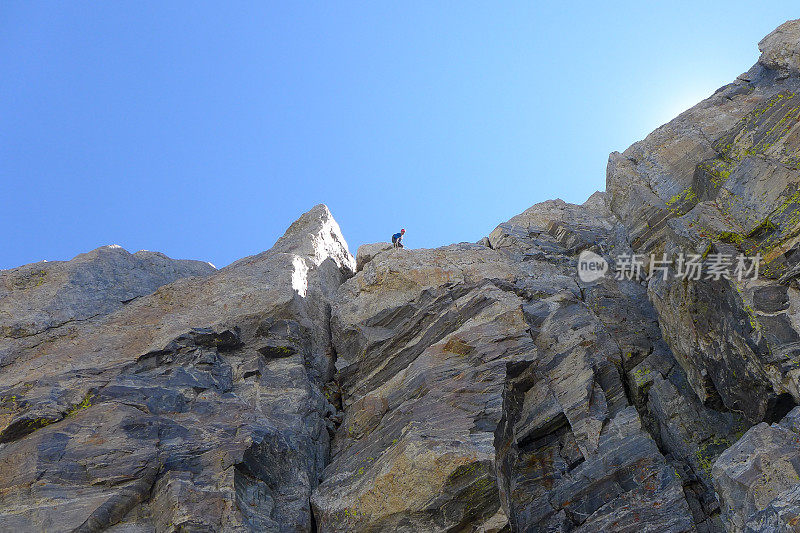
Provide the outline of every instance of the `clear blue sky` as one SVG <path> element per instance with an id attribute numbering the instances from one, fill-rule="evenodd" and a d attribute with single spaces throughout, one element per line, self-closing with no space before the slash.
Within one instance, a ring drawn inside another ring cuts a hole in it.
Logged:
<path id="1" fill-rule="evenodd" d="M 797 1 L 772 1 L 768 9 L 745 1 L 635 2 L 166 2 L 0 2 L 0 220 L 0 269 L 40 260 L 66 259 L 104 244 L 161 251 L 173 257 L 204 259 L 220 266 L 270 247 L 297 216 L 320 201 L 329 205 L 354 252 L 360 243 L 384 240 L 404 226 L 410 247 L 430 247 L 482 238 L 498 224 L 539 201 L 557 197 L 577 203 L 605 185 L 606 159 L 748 69 L 758 58 L 757 41 L 785 20 L 800 17 Z"/>

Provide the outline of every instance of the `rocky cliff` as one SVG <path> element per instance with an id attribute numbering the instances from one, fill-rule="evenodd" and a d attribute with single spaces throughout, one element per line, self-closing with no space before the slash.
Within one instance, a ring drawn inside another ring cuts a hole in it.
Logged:
<path id="1" fill-rule="evenodd" d="M 270 250 L 218 270 L 205 263 L 173 260 L 159 254 L 104 247 L 66 262 L 41 262 L 0 273 L 0 531 L 166 531 L 389 532 L 800 531 L 800 241 L 800 21 L 789 21 L 760 42 L 760 61 L 744 75 L 621 153 L 610 154 L 606 190 L 578 206 L 558 200 L 541 203 L 499 225 L 478 243 L 414 250 L 367 244 L 353 259 L 330 211 L 320 204 L 301 216 Z M 761 256 L 759 276 L 676 276 L 684 257 L 694 255 L 707 267 L 713 257 Z M 590 251 L 610 265 L 608 274 L 590 281 L 578 274 L 578 257 Z M 642 268 L 617 277 L 625 258 L 642 257 Z"/>

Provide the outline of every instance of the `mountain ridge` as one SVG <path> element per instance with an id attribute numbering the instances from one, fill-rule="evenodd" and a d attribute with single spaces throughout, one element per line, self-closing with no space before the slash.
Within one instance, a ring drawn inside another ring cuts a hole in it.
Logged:
<path id="1" fill-rule="evenodd" d="M 0 529 L 24 531 L 470 531 L 483 533 L 506 531 L 793 531 L 800 519 L 800 252 L 800 21 L 788 21 L 761 41 L 759 62 L 735 80 L 624 151 L 609 155 L 606 189 L 579 205 L 553 200 L 539 203 L 495 227 L 482 241 L 425 249 L 394 249 L 385 243 L 361 246 L 355 259 L 329 209 L 321 203 L 298 218 L 270 249 L 217 270 L 204 262 L 171 260 L 162 254 L 103 247 L 66 262 L 36 263 L 0 272 Z M 682 256 L 762 256 L 759 278 L 647 276 L 660 256 L 675 270 Z M 579 256 L 588 250 L 608 263 L 609 274 L 589 282 L 579 275 Z M 614 276 L 633 257 L 642 257 L 642 273 Z"/>

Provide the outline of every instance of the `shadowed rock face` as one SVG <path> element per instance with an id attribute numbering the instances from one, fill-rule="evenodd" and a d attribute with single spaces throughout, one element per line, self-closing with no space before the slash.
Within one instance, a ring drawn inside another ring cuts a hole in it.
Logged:
<path id="1" fill-rule="evenodd" d="M 394 249 L 384 242 L 360 247 L 356 263 L 327 207 L 318 205 L 295 221 L 271 249 L 217 271 L 205 263 L 174 261 L 161 255 L 106 247 L 65 262 L 29 265 L 0 273 L 0 531 L 37 531 L 541 532 L 764 532 L 797 530 L 800 495 L 800 225 L 800 21 L 789 21 L 760 42 L 761 58 L 751 71 L 608 161 L 607 189 L 578 206 L 556 200 L 540 203 L 498 226 L 477 244 L 460 243 L 435 249 Z M 674 261 L 679 253 L 762 255 L 760 279 L 617 278 L 612 275 L 621 254 L 640 254 Z M 611 274 L 589 283 L 577 276 L 578 256 L 587 250 L 611 263 Z"/>

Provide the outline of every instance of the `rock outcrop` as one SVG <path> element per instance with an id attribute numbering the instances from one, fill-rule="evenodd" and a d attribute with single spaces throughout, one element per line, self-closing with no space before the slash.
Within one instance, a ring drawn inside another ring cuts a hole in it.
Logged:
<path id="1" fill-rule="evenodd" d="M 755 426 L 720 456 L 713 468 L 714 482 L 723 505 L 723 511 L 729 531 L 792 531 L 800 522 L 800 463 L 797 456 L 800 443 L 800 408 L 795 408 L 780 423 L 770 425 L 764 422 Z"/>
<path id="2" fill-rule="evenodd" d="M 206 277 L 187 277 L 150 290 L 109 313 L 60 323 L 33 335 L 2 338 L 0 453 L 3 474 L 0 484 L 0 529 L 6 531 L 97 531 L 112 527 L 127 531 L 207 530 L 308 531 L 313 527 L 309 499 L 326 463 L 334 410 L 321 389 L 334 372 L 329 325 L 330 301 L 338 286 L 356 267 L 337 225 L 325 206 L 317 206 L 295 222 L 271 250 L 239 261 Z M 127 280 L 142 267 L 119 262 L 102 262 L 94 277 L 101 280 Z M 117 283 L 94 282 L 100 301 L 119 300 Z M 6 274 L 11 286 L 38 299 L 50 279 L 46 274 L 40 286 L 15 287 L 16 270 Z M 80 257 L 64 270 L 75 271 L 84 259 Z"/>
<path id="3" fill-rule="evenodd" d="M 35 335 L 45 330 L 111 313 L 134 299 L 151 293 L 161 286 L 188 276 L 208 276 L 216 270 L 212 265 L 199 261 L 173 260 L 160 253 L 141 251 L 132 255 L 118 246 L 110 245 L 82 254 L 70 261 L 41 262 L 27 265 L 0 273 L 0 330 L 4 337 L 18 338 Z"/>
<path id="4" fill-rule="evenodd" d="M 359 273 L 363 269 L 364 265 L 369 262 L 380 253 L 386 251 L 393 249 L 393 245 L 389 243 L 385 243 L 373 243 L 360 246 L 357 251 L 356 260 L 357 265 L 356 269 Z"/>
<path id="5" fill-rule="evenodd" d="M 161 255 L 106 247 L 66 262 L 29 265 L 0 273 L 0 531 L 73 531 L 568 532 L 752 532 L 797 531 L 800 520 L 800 130 L 800 21 L 789 21 L 760 42 L 761 58 L 748 72 L 625 151 L 609 156 L 606 190 L 578 206 L 555 200 L 538 204 L 498 226 L 476 244 L 462 243 L 434 249 L 394 249 L 387 242 L 361 246 L 354 260 L 328 208 L 319 205 L 299 218 L 271 249 L 216 271 L 206 263 L 174 261 Z M 707 268 L 715 259 L 760 256 L 760 274 L 677 276 L 691 255 Z M 579 272 L 582 256 L 609 269 L 589 278 Z M 641 268 L 618 276 L 627 259 L 641 259 Z"/>

